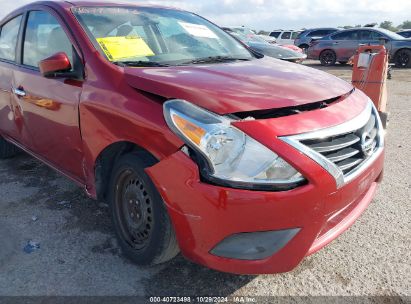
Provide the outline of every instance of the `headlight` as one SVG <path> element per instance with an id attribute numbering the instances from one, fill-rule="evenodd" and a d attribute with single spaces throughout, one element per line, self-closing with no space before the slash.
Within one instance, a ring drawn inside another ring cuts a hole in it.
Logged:
<path id="1" fill-rule="evenodd" d="M 227 117 L 217 115 L 183 100 L 170 100 L 164 104 L 164 113 L 167 124 L 182 140 L 200 156 L 201 160 L 200 168 L 203 176 L 212 182 L 237 188 L 278 190 L 291 189 L 304 182 L 304 177 L 295 169 L 278 155 L 243 132 L 231 125 L 232 120 Z"/>

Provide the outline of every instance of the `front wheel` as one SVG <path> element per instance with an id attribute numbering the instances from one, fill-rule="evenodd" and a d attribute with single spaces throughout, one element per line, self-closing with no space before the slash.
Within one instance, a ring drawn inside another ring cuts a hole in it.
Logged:
<path id="1" fill-rule="evenodd" d="M 321 65 L 326 66 L 331 66 L 335 65 L 337 57 L 335 52 L 331 50 L 324 50 L 320 55 L 320 57 Z"/>
<path id="2" fill-rule="evenodd" d="M 140 152 L 124 155 L 118 160 L 114 167 L 111 180 L 109 192 L 109 200 L 112 216 L 112 220 L 118 241 L 124 255 L 136 264 L 143 265 L 153 265 L 165 262 L 175 257 L 179 251 L 174 230 L 162 199 L 156 188 L 149 177 L 144 170 L 147 167 L 154 165 L 152 159 L 145 154 Z"/>
<path id="3" fill-rule="evenodd" d="M 395 63 L 396 67 L 403 68 L 411 67 L 411 50 L 405 49 L 404 50 L 400 50 L 396 53 L 395 58 Z"/>

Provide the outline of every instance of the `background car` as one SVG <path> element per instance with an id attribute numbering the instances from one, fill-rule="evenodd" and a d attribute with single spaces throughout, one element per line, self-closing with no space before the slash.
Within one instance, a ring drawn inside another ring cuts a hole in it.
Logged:
<path id="1" fill-rule="evenodd" d="M 238 39 L 248 46 L 253 50 L 266 56 L 291 62 L 301 63 L 308 57 L 304 54 L 285 47 L 281 46 L 274 45 L 267 42 L 261 38 L 256 36 L 252 37 L 248 37 L 248 36 L 232 32 L 231 34 Z"/>
<path id="2" fill-rule="evenodd" d="M 411 29 L 405 29 L 407 30 L 402 30 L 396 33 L 406 38 L 411 38 Z"/>
<path id="3" fill-rule="evenodd" d="M 271 44 L 276 44 L 277 42 L 276 38 L 272 37 L 271 37 L 267 35 L 258 34 L 257 36 L 261 38 L 267 42 Z"/>
<path id="4" fill-rule="evenodd" d="M 277 43 L 276 39 L 267 35 L 263 35 L 251 34 L 255 32 L 251 31 L 246 31 L 245 32 L 244 27 L 223 27 L 224 30 L 229 33 L 232 34 L 234 33 L 239 35 L 244 36 L 248 39 L 252 40 L 254 38 L 259 38 L 257 39 L 260 43 L 264 41 L 284 48 L 291 49 L 292 51 L 304 54 L 306 53 L 300 48 L 293 44 L 281 44 Z"/>
<path id="5" fill-rule="evenodd" d="M 384 43 L 390 54 L 390 61 L 396 64 L 397 67 L 405 68 L 406 67 L 411 67 L 411 39 L 403 37 L 391 31 L 379 28 L 357 28 L 337 32 L 324 37 L 322 39 L 312 42 L 307 52 L 310 59 L 320 60 L 322 65 L 327 66 L 333 65 L 337 62 L 344 64 L 354 55 L 359 45 L 364 44 L 376 45 L 379 44 Z"/>
<path id="6" fill-rule="evenodd" d="M 340 30 L 336 28 L 314 28 L 312 29 L 308 29 L 304 31 L 299 34 L 294 42 L 295 45 L 304 50 L 308 49 L 311 42 L 322 38 L 328 35 L 336 32 Z"/>
<path id="7" fill-rule="evenodd" d="M 277 30 L 270 33 L 269 36 L 272 37 L 276 38 L 278 44 L 289 44 L 294 45 L 294 42 L 295 40 L 301 32 L 302 31 L 288 30 Z"/>
<path id="8" fill-rule="evenodd" d="M 287 48 L 299 53 L 305 54 L 305 51 L 297 46 L 289 44 L 281 45 L 278 44 L 278 46 L 280 46 L 284 48 Z"/>
<path id="9" fill-rule="evenodd" d="M 228 27 L 223 27 L 224 30 L 229 32 L 233 32 L 241 34 L 248 36 L 254 37 L 255 36 L 259 37 L 270 43 L 276 43 L 276 39 L 267 35 L 260 35 L 255 32 L 255 31 L 248 28 L 244 26 L 230 26 Z"/>

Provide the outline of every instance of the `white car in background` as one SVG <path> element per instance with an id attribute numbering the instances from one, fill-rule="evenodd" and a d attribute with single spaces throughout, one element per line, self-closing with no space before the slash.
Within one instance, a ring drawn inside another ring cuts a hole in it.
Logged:
<path id="1" fill-rule="evenodd" d="M 275 30 L 277 31 L 273 31 L 268 35 L 271 37 L 276 38 L 277 43 L 281 45 L 294 45 L 294 42 L 295 40 L 302 31 L 292 30 Z"/>

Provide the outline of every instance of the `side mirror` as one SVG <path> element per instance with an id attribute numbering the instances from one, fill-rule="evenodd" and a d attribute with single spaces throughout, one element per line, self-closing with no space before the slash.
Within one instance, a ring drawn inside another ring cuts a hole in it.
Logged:
<path id="1" fill-rule="evenodd" d="M 39 66 L 41 74 L 45 77 L 63 77 L 65 72 L 69 72 L 72 68 L 70 61 L 67 55 L 63 52 L 59 52 L 47 58 L 42 60 L 39 62 Z"/>

